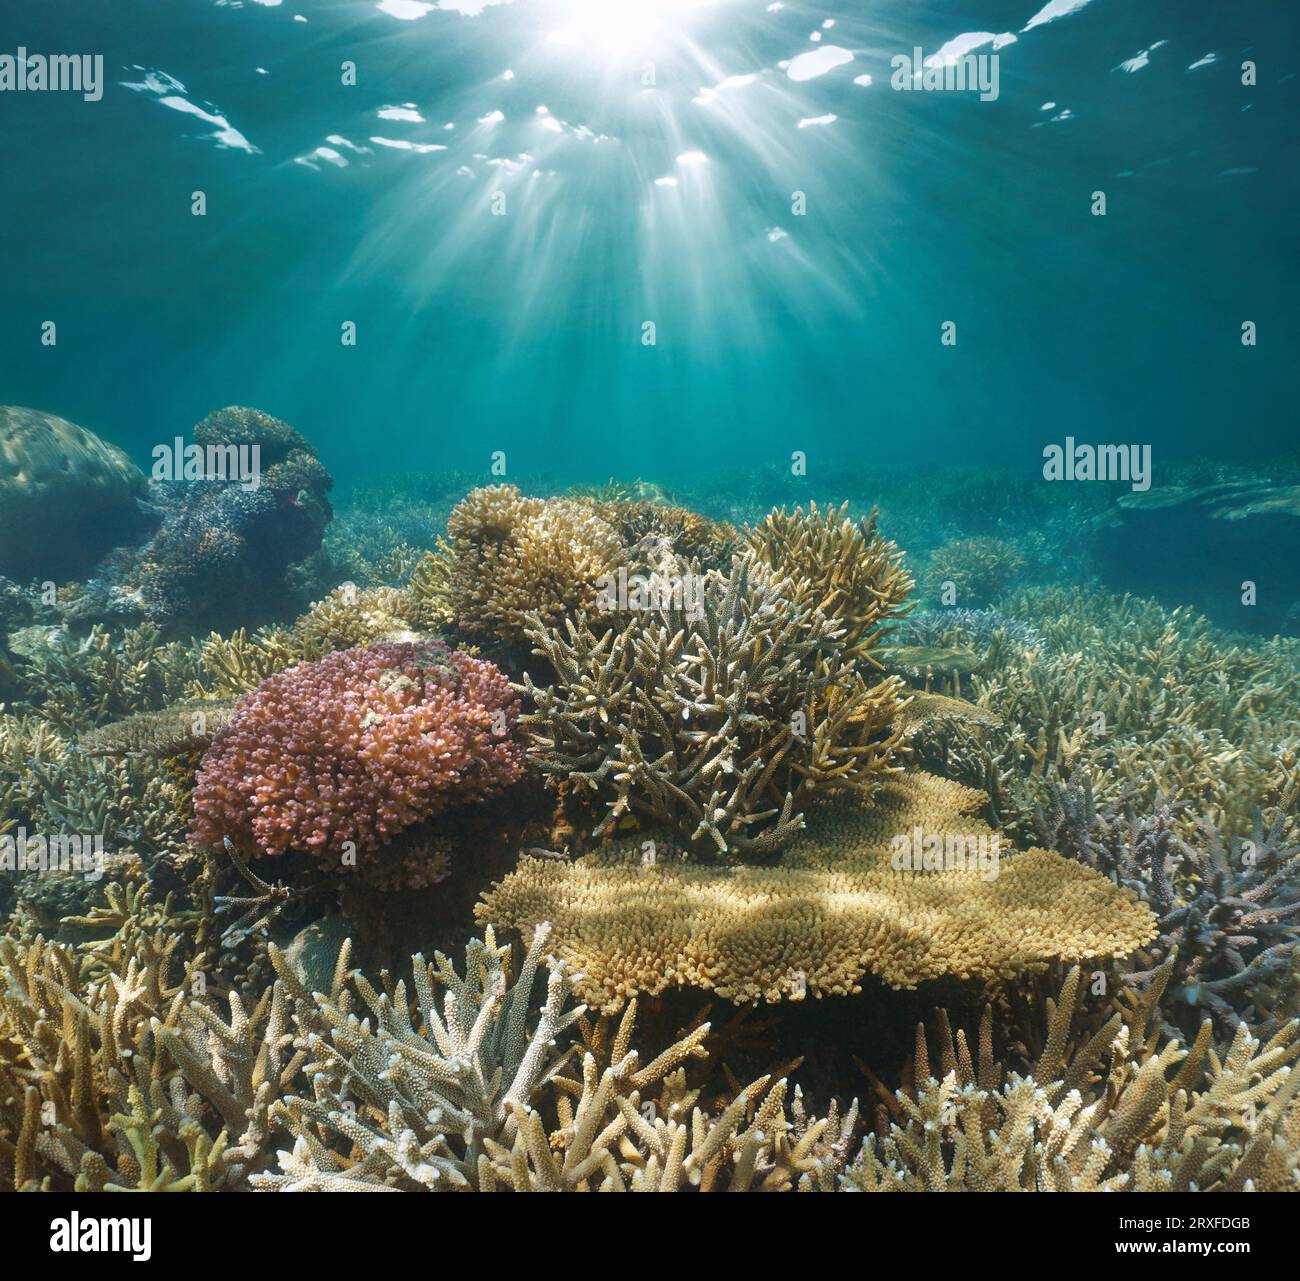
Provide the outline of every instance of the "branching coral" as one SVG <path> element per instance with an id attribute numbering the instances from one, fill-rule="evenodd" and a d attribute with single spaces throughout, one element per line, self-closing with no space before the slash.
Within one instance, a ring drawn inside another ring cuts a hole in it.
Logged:
<path id="1" fill-rule="evenodd" d="M 164 929 L 150 931 L 135 914 L 124 919 L 117 934 L 91 954 L 36 939 L 28 944 L 0 941 L 0 970 L 6 985 L 0 996 L 0 1162 L 12 1175 L 14 1189 L 183 1191 L 243 1188 L 249 1171 L 266 1163 L 269 1106 L 298 1070 L 286 1030 L 287 996 L 279 983 L 251 1011 L 232 993 L 228 1023 L 194 992 L 201 990 L 202 953 L 182 961 L 182 938 Z"/>
<path id="2" fill-rule="evenodd" d="M 198 675 L 198 657 L 190 647 L 174 643 L 162 645 L 158 629 L 148 625 L 127 629 L 115 637 L 97 624 L 80 639 L 64 627 L 44 632 L 44 643 L 30 648 L 22 675 L 30 703 L 38 707 L 42 716 L 64 732 L 76 733 L 142 711 L 154 710 L 183 696 L 186 685 Z"/>
<path id="3" fill-rule="evenodd" d="M 798 808 L 816 792 L 849 789 L 865 795 L 894 773 L 900 683 L 891 678 L 869 686 L 844 655 L 838 622 L 793 600 L 790 579 L 779 579 L 751 556 L 736 559 L 729 577 L 712 571 L 700 580 L 697 601 L 666 594 L 656 607 L 613 614 L 603 631 L 581 616 L 557 633 L 535 615 L 528 632 L 557 676 L 549 687 L 524 680 L 536 710 L 524 716 L 531 759 L 547 774 L 568 779 L 607 801 L 608 809 L 595 834 L 604 836 L 628 815 L 665 826 L 699 850 L 717 853 L 771 851 L 790 839 L 803 821 Z"/>
<path id="4" fill-rule="evenodd" d="M 878 533 L 876 512 L 855 522 L 849 518 L 847 501 L 838 510 L 830 506 L 823 512 L 812 502 L 807 512 L 798 506 L 788 515 L 783 507 L 770 513 L 760 524 L 745 531 L 748 543 L 761 561 L 796 584 L 795 595 L 806 607 L 840 620 L 846 654 L 853 659 L 868 659 L 886 624 L 904 613 L 906 599 L 914 584 L 902 565 L 903 556 L 895 544 Z"/>
<path id="5" fill-rule="evenodd" d="M 40 842 L 46 861 L 24 871 L 9 863 L 2 871 L 17 901 L 35 914 L 46 928 L 54 929 L 62 916 L 85 910 L 100 895 L 105 875 L 137 877 L 150 871 L 159 857 L 184 850 L 188 813 L 188 782 L 141 758 L 97 759 L 35 717 L 15 718 L 0 716 L 0 834 L 23 832 L 31 858 L 31 840 Z M 96 851 L 103 854 L 103 864 L 93 868 L 94 859 L 74 867 L 67 857 L 70 850 L 87 859 Z"/>
<path id="6" fill-rule="evenodd" d="M 187 692 L 194 697 L 234 697 L 254 690 L 265 680 L 301 660 L 304 656 L 292 633 L 280 628 L 262 628 L 251 634 L 239 628 L 226 638 L 214 632 L 200 644 L 200 674 Z"/>
<path id="7" fill-rule="evenodd" d="M 1296 735 L 1293 709 L 1300 694 L 1300 661 L 1286 641 L 1239 646 L 1214 633 L 1206 621 L 1190 611 L 1167 611 L 1152 603 L 1091 592 L 1047 590 L 1014 597 L 1006 608 L 1033 617 L 1044 641 L 1044 649 L 1009 648 L 974 677 L 973 699 L 999 716 L 1006 728 L 995 736 L 964 728 L 922 738 L 917 744 L 920 761 L 990 793 L 996 824 L 1020 836 L 1032 833 L 1032 815 L 1048 784 L 1082 768 L 1093 778 L 1100 802 L 1113 803 L 1136 788 L 1145 803 L 1174 788 L 1197 812 L 1226 830 L 1240 832 L 1249 826 L 1258 804 L 1274 804 L 1300 772 L 1300 740 Z M 1189 817 L 1180 828 L 1185 837 L 1193 825 Z"/>
<path id="8" fill-rule="evenodd" d="M 1075 775 L 1068 784 L 1049 786 L 1047 803 L 1035 813 L 1041 839 L 1136 891 L 1156 913 L 1159 933 L 1143 952 L 1138 981 L 1146 981 L 1168 960 L 1174 975 L 1166 996 L 1171 1019 L 1188 1033 L 1206 1011 L 1221 1031 L 1230 1030 L 1244 1012 L 1266 1021 L 1271 997 L 1300 956 L 1300 843 L 1295 839 L 1289 815 L 1293 793 L 1286 796 L 1271 822 L 1259 811 L 1248 836 L 1230 837 L 1203 819 L 1186 840 L 1177 833 L 1178 822 L 1188 808 L 1174 796 L 1159 796 L 1149 810 L 1097 808 L 1087 776 Z"/>
<path id="9" fill-rule="evenodd" d="M 552 924 L 556 952 L 573 966 L 576 990 L 588 1003 L 612 1010 L 637 991 L 654 995 L 679 985 L 711 989 L 738 1003 L 858 992 L 865 973 L 876 974 L 892 987 L 907 988 L 940 976 L 996 978 L 1041 968 L 1051 959 L 1125 955 L 1151 938 L 1155 922 L 1134 894 L 1063 858 L 1040 850 L 1000 856 L 992 873 L 973 856 L 932 871 L 898 872 L 891 865 L 896 836 L 920 829 L 990 846 L 992 835 L 971 813 L 981 797 L 949 782 L 914 772 L 884 787 L 874 803 L 829 802 L 811 814 L 808 831 L 794 841 L 777 866 L 710 867 L 685 861 L 681 847 L 662 841 L 621 841 L 572 863 L 530 858 L 483 896 L 478 918 L 525 931 L 541 920 Z"/>
<path id="10" fill-rule="evenodd" d="M 536 613 L 547 626 L 558 626 L 566 616 L 595 607 L 601 577 L 618 566 L 623 545 L 616 530 L 587 503 L 579 500 L 526 498 L 514 486 L 500 485 L 473 490 L 452 512 L 448 522 L 451 601 L 457 625 L 466 633 L 487 633 L 507 642 L 523 639 L 528 614 Z"/>
<path id="11" fill-rule="evenodd" d="M 293 639 L 304 658 L 317 658 L 329 652 L 366 645 L 422 629 L 428 624 L 429 614 L 417 596 L 410 592 L 390 587 L 358 588 L 351 584 L 344 584 L 313 605 L 293 626 Z"/>
<path id="12" fill-rule="evenodd" d="M 636 1008 L 629 1007 L 603 1053 L 583 1047 L 577 1073 L 565 1075 L 576 1051 L 563 1048 L 566 1030 L 582 1020 L 584 1006 L 567 1008 L 570 983 L 563 964 L 542 964 L 547 930 L 537 928 L 516 980 L 511 978 L 508 949 L 497 946 L 491 932 L 468 945 L 463 978 L 445 957 L 413 958 L 413 1003 L 403 981 L 378 992 L 360 976 L 353 982 L 371 1017 L 359 1021 L 348 994 L 317 998 L 314 1012 L 300 1003 L 295 1019 L 315 1097 L 287 1097 L 276 1115 L 295 1136 L 293 1149 L 278 1153 L 282 1173 L 254 1175 L 253 1185 L 266 1190 L 475 1190 L 558 1191 L 787 1190 L 795 1186 L 831 1190 L 847 1159 L 856 1124 L 857 1107 L 819 1119 L 809 1117 L 798 1089 L 787 1109 L 788 1084 L 765 1076 L 741 1090 L 719 1115 L 698 1107 L 699 1092 L 688 1087 L 684 1066 L 704 1056 L 709 1024 L 699 1024 L 644 1066 L 632 1044 Z M 535 1007 L 531 992 L 545 973 L 545 998 Z"/>
<path id="13" fill-rule="evenodd" d="M 532 990 L 542 965 L 546 931 L 539 928 L 513 982 L 509 968 L 509 947 L 498 947 L 491 932 L 468 945 L 463 978 L 441 953 L 432 965 L 419 956 L 413 958 L 414 1021 L 404 981 L 381 994 L 359 975 L 354 985 L 372 1018 L 357 1020 L 350 991 L 334 999 L 318 996 L 314 1013 L 301 1009 L 296 1019 L 300 1043 L 312 1060 L 305 1066 L 315 1097 L 288 1097 L 278 1113 L 295 1138 L 293 1150 L 279 1153 L 283 1174 L 256 1178 L 259 1187 L 288 1190 L 344 1190 L 398 1188 L 478 1187 L 491 1177 L 491 1143 L 511 1143 L 517 1126 L 515 1106 L 526 1101 L 559 1070 L 568 1055 L 557 1043 L 584 1007 L 565 1009 L 570 988 L 563 970 L 552 969 L 546 979 L 546 995 L 531 1032 Z M 438 986 L 447 990 L 440 1010 L 434 994 Z M 284 960 L 272 952 L 278 971 L 285 972 Z"/>
<path id="14" fill-rule="evenodd" d="M 1171 969 L 1166 965 L 1144 997 L 1134 1000 L 1067 1058 L 1064 1053 L 1082 987 L 1079 970 L 1072 970 L 1052 1010 L 1046 1047 L 1030 1073 L 996 1084 L 966 1056 L 937 1080 L 933 1075 L 918 1083 L 915 1096 L 898 1093 L 901 1116 L 882 1139 L 871 1135 L 844 1180 L 848 1189 L 862 1191 L 977 1190 L 988 1191 L 1245 1190 L 1262 1177 L 1282 1180 L 1289 1172 L 1277 1140 L 1292 1120 L 1300 1075 L 1294 1064 L 1300 1053 L 1300 1025 L 1289 1023 L 1266 1043 L 1240 1023 L 1221 1056 L 1211 1048 L 1210 1023 L 1203 1024 L 1192 1047 L 1159 1038 L 1158 1001 Z"/>
<path id="15" fill-rule="evenodd" d="M 1002 539 L 990 536 L 954 539 L 936 549 L 931 555 L 926 576 L 927 593 L 933 601 L 969 608 L 985 606 L 1003 594 L 1012 584 L 1024 566 L 1024 558 L 1014 546 Z M 946 598 L 948 584 L 951 584 L 951 598 Z"/>
<path id="16" fill-rule="evenodd" d="M 332 854 L 371 850 L 388 842 L 401 830 L 449 807 L 490 797 L 520 776 L 523 755 L 513 736 L 519 706 L 504 676 L 493 665 L 432 643 L 382 643 L 362 649 L 341 651 L 271 677 L 240 702 L 204 757 L 194 794 L 195 820 L 191 840 L 211 848 L 227 837 L 242 851 L 278 854 L 292 848 Z"/>
<path id="17" fill-rule="evenodd" d="M 643 563 L 651 568 L 668 554 L 706 569 L 715 568 L 726 571 L 734 555 L 744 548 L 741 532 L 727 522 L 712 520 L 687 509 L 656 502 L 628 498 L 592 502 L 593 510 L 615 530 L 627 551 L 626 561 L 632 565 Z"/>

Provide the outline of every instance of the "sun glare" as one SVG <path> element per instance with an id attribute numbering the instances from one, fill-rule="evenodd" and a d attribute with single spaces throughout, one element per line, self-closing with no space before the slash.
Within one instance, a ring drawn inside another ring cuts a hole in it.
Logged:
<path id="1" fill-rule="evenodd" d="M 554 43 L 599 50 L 612 57 L 648 50 L 679 26 L 686 13 L 707 7 L 715 0 L 567 0 L 563 25 L 551 33 L 549 39 Z"/>

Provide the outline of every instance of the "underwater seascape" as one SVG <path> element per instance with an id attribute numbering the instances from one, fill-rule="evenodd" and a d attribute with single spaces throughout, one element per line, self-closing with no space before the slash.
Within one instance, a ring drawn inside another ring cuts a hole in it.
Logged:
<path id="1" fill-rule="evenodd" d="M 1267 0 L 241 0 L 10 0 L 0 20 L 0 402 L 0 1188 L 58 1194 L 123 1191 L 1300 1191 L 1300 443 L 1294 425 L 1299 9 Z M 1150 1196 L 1095 1218 L 1085 1243 L 1167 1242 L 1174 1253 L 1249 1251 L 1257 1213 Z M 151 1252 L 89 1196 L 51 1225 L 50 1250 Z"/>

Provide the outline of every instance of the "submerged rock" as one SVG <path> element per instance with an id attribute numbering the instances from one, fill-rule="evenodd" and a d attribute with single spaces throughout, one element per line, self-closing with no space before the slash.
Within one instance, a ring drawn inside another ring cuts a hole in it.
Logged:
<path id="1" fill-rule="evenodd" d="M 317 555 L 332 512 L 327 496 L 333 481 L 308 442 L 294 428 L 258 410 L 233 407 L 211 414 L 193 429 L 193 441 L 201 450 L 229 450 L 242 461 L 256 460 L 254 473 L 246 477 L 154 479 L 147 500 L 155 515 L 156 531 L 140 547 L 120 548 L 104 559 L 79 599 L 64 614 L 72 622 L 154 623 L 168 636 L 230 630 L 293 617 L 317 585 L 300 586 L 297 568 Z"/>
<path id="2" fill-rule="evenodd" d="M 138 503 L 147 493 L 147 479 L 123 452 L 86 429 L 59 417 L 28 408 L 2 406 L 0 416 L 0 573 L 23 582 L 35 578 L 62 581 L 86 574 L 111 548 L 133 541 L 147 530 L 147 520 Z"/>
<path id="3" fill-rule="evenodd" d="M 1169 485 L 1120 497 L 1112 524 L 1098 532 L 1099 568 L 1113 587 L 1155 597 L 1168 605 L 1193 604 L 1220 623 L 1244 630 L 1272 633 L 1300 630 L 1300 556 L 1300 485 L 1261 480 L 1237 480 L 1197 486 Z"/>

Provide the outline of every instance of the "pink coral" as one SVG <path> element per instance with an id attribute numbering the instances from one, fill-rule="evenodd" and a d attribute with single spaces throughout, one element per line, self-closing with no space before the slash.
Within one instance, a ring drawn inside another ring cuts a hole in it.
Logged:
<path id="1" fill-rule="evenodd" d="M 351 842 L 359 852 L 385 845 L 404 829 L 452 806 L 488 798 L 521 776 L 523 755 L 514 733 L 520 705 L 505 676 L 492 664 L 432 643 L 381 643 L 331 654 L 272 676 L 240 701 L 202 760 L 194 794 L 195 818 L 190 840 L 211 847 L 228 838 L 244 852 L 276 854 L 292 849 L 342 853 Z"/>

